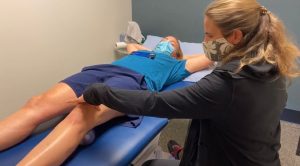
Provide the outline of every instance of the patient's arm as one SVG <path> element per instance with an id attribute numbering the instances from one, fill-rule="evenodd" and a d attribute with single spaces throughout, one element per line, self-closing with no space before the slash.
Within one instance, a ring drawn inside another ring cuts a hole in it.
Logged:
<path id="1" fill-rule="evenodd" d="M 145 47 L 142 45 L 133 43 L 129 43 L 128 45 L 127 43 L 127 50 L 129 54 L 135 51 L 142 50 L 150 50 L 150 49 Z"/>
<path id="2" fill-rule="evenodd" d="M 191 73 L 193 73 L 204 69 L 209 67 L 209 66 L 213 64 L 213 61 L 209 60 L 204 54 L 196 54 L 198 55 L 188 56 L 184 56 L 183 59 L 186 59 L 186 67 L 185 65 L 186 70 L 187 70 Z"/>
<path id="3" fill-rule="evenodd" d="M 181 59 L 186 60 L 196 58 L 205 54 L 192 54 L 190 55 L 183 55 L 183 58 Z"/>

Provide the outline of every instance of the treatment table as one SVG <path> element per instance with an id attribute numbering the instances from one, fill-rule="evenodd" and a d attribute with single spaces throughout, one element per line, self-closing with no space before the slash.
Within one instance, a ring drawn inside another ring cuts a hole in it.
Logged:
<path id="1" fill-rule="evenodd" d="M 139 126 L 135 128 L 126 127 L 119 124 L 122 119 L 115 119 L 99 126 L 95 129 L 96 133 L 96 139 L 92 144 L 85 146 L 79 146 L 75 152 L 62 164 L 66 166 L 118 166 L 139 165 L 147 159 L 147 156 L 141 153 L 146 153 L 147 149 L 153 140 L 157 140 L 153 143 L 157 144 L 160 132 L 168 124 L 168 119 L 163 118 L 147 117 L 145 116 Z M 14 166 L 36 145 L 52 130 L 50 129 L 31 136 L 27 139 L 19 144 L 7 150 L 0 152 L 0 166 Z M 194 83 L 182 81 L 165 88 L 165 90 L 169 90 L 188 86 Z"/>

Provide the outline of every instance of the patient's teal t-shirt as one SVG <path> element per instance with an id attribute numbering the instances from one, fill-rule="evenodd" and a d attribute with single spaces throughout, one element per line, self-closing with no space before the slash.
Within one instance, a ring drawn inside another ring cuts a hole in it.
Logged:
<path id="1" fill-rule="evenodd" d="M 155 52 L 155 56 L 151 57 L 142 56 L 138 56 L 137 54 L 154 53 L 150 51 L 146 51 L 142 50 L 117 60 L 111 64 L 115 65 L 125 67 L 130 69 L 145 76 L 145 80 L 147 84 L 148 89 L 154 91 L 160 91 L 163 87 L 182 80 L 190 74 L 185 68 L 186 60 L 178 60 L 166 54 L 160 53 Z"/>

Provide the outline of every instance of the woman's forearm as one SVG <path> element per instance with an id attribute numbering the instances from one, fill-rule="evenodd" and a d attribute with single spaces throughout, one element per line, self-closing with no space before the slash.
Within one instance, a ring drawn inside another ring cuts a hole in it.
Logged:
<path id="1" fill-rule="evenodd" d="M 189 87 L 184 88 L 176 90 L 163 92 L 155 92 L 136 90 L 129 90 L 113 89 L 101 83 L 91 85 L 84 93 L 83 96 L 85 101 L 90 104 L 95 105 L 104 104 L 111 108 L 123 113 L 130 114 L 152 116 L 162 117 L 169 118 L 206 118 L 212 116 L 217 112 L 213 111 L 207 111 L 209 107 L 217 102 L 214 98 L 216 96 L 210 96 L 210 93 L 208 92 L 201 91 L 201 86 L 197 85 L 198 83 Z M 225 105 L 229 102 L 224 102 Z"/>

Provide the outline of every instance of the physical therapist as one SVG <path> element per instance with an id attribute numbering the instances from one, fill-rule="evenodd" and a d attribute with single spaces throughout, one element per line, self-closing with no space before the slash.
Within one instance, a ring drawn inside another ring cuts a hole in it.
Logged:
<path id="1" fill-rule="evenodd" d="M 204 25 L 205 36 L 203 44 L 206 56 L 215 61 L 220 61 L 221 65 L 208 75 L 193 85 L 182 89 L 157 93 L 146 91 L 113 89 L 103 84 L 95 84 L 86 89 L 83 95 L 77 102 L 87 102 L 82 104 L 87 111 L 93 105 L 105 104 L 109 107 L 124 113 L 169 118 L 185 118 L 192 119 L 186 140 L 182 160 L 156 160 L 148 161 L 143 165 L 153 165 L 210 166 L 252 166 L 256 165 L 271 166 L 281 165 L 278 152 L 280 148 L 280 115 L 286 105 L 287 97 L 287 84 L 292 77 L 300 76 L 296 60 L 299 50 L 286 36 L 282 22 L 273 14 L 254 0 L 214 0 L 207 8 L 205 12 Z"/>

